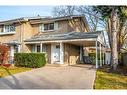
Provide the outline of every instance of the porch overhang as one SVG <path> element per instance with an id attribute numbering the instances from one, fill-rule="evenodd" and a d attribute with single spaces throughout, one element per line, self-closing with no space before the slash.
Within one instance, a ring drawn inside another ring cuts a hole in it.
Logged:
<path id="1" fill-rule="evenodd" d="M 15 41 L 9 41 L 11 42 L 6 42 L 3 44 L 12 45 L 21 45 L 21 42 Z"/>
<path id="2" fill-rule="evenodd" d="M 47 43 L 58 43 L 62 42 L 63 43 L 67 43 L 76 45 L 80 46 L 91 47 L 93 46 L 94 48 L 96 41 L 100 43 L 104 46 L 106 45 L 100 41 L 96 38 L 91 38 L 93 39 L 78 39 L 64 40 L 60 40 L 46 41 L 35 41 L 29 42 L 25 42 L 25 44 L 34 44 L 45 43 L 49 44 Z M 98 44 L 98 46 L 99 46 L 99 45 Z"/>

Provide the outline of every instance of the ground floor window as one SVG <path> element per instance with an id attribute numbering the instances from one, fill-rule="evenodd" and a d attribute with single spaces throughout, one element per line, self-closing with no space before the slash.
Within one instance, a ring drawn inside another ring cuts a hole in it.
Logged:
<path id="1" fill-rule="evenodd" d="M 37 52 L 40 52 L 40 45 L 37 45 Z"/>
<path id="2" fill-rule="evenodd" d="M 40 52 L 41 48 L 39 44 L 37 45 L 33 45 L 32 53 L 33 52 Z M 47 49 L 47 45 L 45 44 L 43 44 L 42 47 L 42 52 L 45 52 L 46 54 Z"/>
<path id="3" fill-rule="evenodd" d="M 45 52 L 46 54 L 47 49 L 47 45 L 45 44 L 43 44 L 42 51 L 43 52 Z"/>

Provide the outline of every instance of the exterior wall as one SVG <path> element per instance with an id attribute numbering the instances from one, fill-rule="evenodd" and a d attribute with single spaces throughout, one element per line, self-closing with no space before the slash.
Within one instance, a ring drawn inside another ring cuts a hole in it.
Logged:
<path id="1" fill-rule="evenodd" d="M 80 50 L 79 46 L 72 45 L 70 44 L 65 44 L 64 42 L 64 64 L 71 65 L 72 65 L 76 64 L 79 60 L 80 52 L 79 54 Z M 47 45 L 46 49 L 47 47 L 46 52 L 46 62 L 49 64 L 51 64 L 51 44 L 47 44 Z M 26 48 L 29 50 L 25 51 L 27 53 L 32 52 L 32 45 L 26 45 Z"/>
<path id="2" fill-rule="evenodd" d="M 31 38 L 33 36 L 39 32 L 37 31 L 35 31 L 34 26 L 33 26 L 28 22 L 27 22 L 23 24 L 24 26 L 23 30 L 24 28 L 23 32 L 24 31 L 22 35 L 23 36 L 22 39 L 23 40 L 22 43 L 23 52 L 31 52 L 31 47 L 30 47 L 27 45 L 25 45 L 24 40 Z"/>
<path id="3" fill-rule="evenodd" d="M 32 51 L 32 45 L 25 45 L 24 43 L 23 47 L 23 51 L 21 52 L 27 53 L 31 53 Z"/>
<path id="4" fill-rule="evenodd" d="M 73 65 L 77 63 L 79 61 L 79 57 L 80 53 L 79 54 L 80 50 L 79 46 L 77 46 L 69 44 L 63 44 L 65 45 L 64 50 L 64 63 L 69 65 Z"/>
<path id="5" fill-rule="evenodd" d="M 46 58 L 47 62 L 48 63 L 50 64 L 51 62 L 51 44 L 47 44 L 47 51 L 46 49 L 47 55 L 47 60 Z"/>
<path id="6" fill-rule="evenodd" d="M 74 19 L 69 21 L 68 24 L 68 30 L 70 31 L 83 32 L 87 32 L 87 31 L 84 25 L 82 20 L 78 18 L 76 18 Z"/>
<path id="7" fill-rule="evenodd" d="M 49 63 L 50 65 L 51 61 L 51 44 L 46 44 L 46 63 Z M 26 45 L 26 47 L 27 51 L 24 52 L 28 53 L 33 52 L 33 46 L 35 46 L 35 44 L 31 45 Z M 42 47 L 44 45 L 43 43 Z M 36 52 L 35 50 L 34 52 Z"/>
<path id="8" fill-rule="evenodd" d="M 16 32 L 15 34 L 1 35 L 0 36 L 0 42 L 5 43 L 7 43 L 14 40 L 15 41 L 21 42 L 21 52 L 25 52 L 27 53 L 32 52 L 32 45 L 26 45 L 24 41 L 25 40 L 31 38 L 31 37 L 40 33 L 39 26 L 39 24 L 35 24 L 31 25 L 30 22 L 25 22 L 21 24 L 17 23 L 16 24 Z M 82 31 L 80 32 L 86 32 L 86 29 L 82 21 L 78 18 L 79 19 L 67 20 L 60 21 L 56 22 L 58 23 L 58 30 L 56 30 L 54 31 L 61 32 L 70 32 L 74 31 L 78 32 Z M 67 64 L 71 65 L 76 64 L 79 59 L 79 47 L 74 45 L 68 44 L 64 44 L 64 63 Z M 51 44 L 48 44 L 47 47 L 47 62 L 50 63 L 51 63 Z M 0 32 L 4 31 L 3 30 L 2 27 L 4 26 L 0 26 Z M 42 31 L 41 33 L 43 33 Z"/>
<path id="9" fill-rule="evenodd" d="M 21 52 L 30 52 L 30 48 L 29 50 L 30 47 L 29 47 L 24 44 L 24 40 L 29 38 L 33 36 L 34 35 L 36 34 L 33 32 L 33 29 L 29 23 L 30 22 L 25 22 L 27 23 L 23 23 L 21 24 L 17 23 L 15 24 L 16 26 L 15 34 L 12 34 L 0 35 L 0 42 L 5 43 L 7 43 L 11 41 L 16 41 L 21 43 Z M 2 26 L 1 25 L 0 30 L 2 30 Z"/>
<path id="10" fill-rule="evenodd" d="M 72 31 L 68 30 L 68 21 L 67 20 L 65 21 L 59 21 L 58 24 L 58 32 L 70 32 Z"/>
<path id="11" fill-rule="evenodd" d="M 46 33 L 59 32 L 69 32 L 68 27 L 68 21 L 66 20 L 64 21 L 59 21 L 55 23 L 58 23 L 58 28 L 52 31 L 40 31 L 40 24 L 33 24 L 32 26 L 34 33 L 37 33 L 35 34 L 40 33 Z M 49 23 L 53 23 L 55 22 L 51 22 Z"/>
<path id="12" fill-rule="evenodd" d="M 39 29 L 39 24 L 34 24 L 36 25 L 31 25 L 33 29 L 33 33 L 32 31 L 33 35 L 35 35 L 41 32 Z"/>
<path id="13" fill-rule="evenodd" d="M 20 43 L 21 38 L 20 34 L 21 32 L 21 28 L 24 27 L 19 24 L 16 24 L 16 33 L 15 34 L 1 35 L 0 36 L 0 42 L 5 43 L 15 40 L 15 41 L 19 41 Z M 0 30 L 2 30 L 2 26 L 0 26 Z"/>
<path id="14" fill-rule="evenodd" d="M 0 35 L 0 42 L 5 43 L 7 43 L 11 41 L 17 41 L 21 43 L 21 52 L 31 52 L 31 47 L 29 45 L 25 45 L 24 40 L 31 38 L 33 36 L 38 33 L 38 29 L 37 31 L 38 27 L 34 27 L 38 25 L 33 25 L 33 26 L 28 22 L 26 22 L 21 24 L 17 23 L 15 24 L 16 26 L 15 34 L 12 34 Z M 2 30 L 3 26 L 1 25 L 0 28 L 0 32 L 2 32 L 3 28 Z"/>
<path id="15" fill-rule="evenodd" d="M 72 20 L 67 20 L 59 21 L 55 22 L 55 23 L 58 23 L 58 28 L 53 31 L 49 32 L 51 31 L 40 31 L 39 27 L 40 29 L 39 25 L 40 27 L 40 24 L 33 24 L 32 26 L 34 33 L 38 34 L 39 33 L 46 33 L 59 32 L 70 32 L 74 31 L 79 32 L 87 32 L 87 31 L 83 22 L 80 18 L 76 18 Z M 54 22 L 49 22 L 50 23 L 54 23 Z M 46 23 L 48 23 L 47 21 Z"/>
<path id="16" fill-rule="evenodd" d="M 0 32 L 3 32 L 3 25 L 0 25 Z"/>

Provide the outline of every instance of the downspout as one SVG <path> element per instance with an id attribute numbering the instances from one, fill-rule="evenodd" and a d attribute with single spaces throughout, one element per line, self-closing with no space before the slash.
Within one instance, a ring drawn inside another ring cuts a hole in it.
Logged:
<path id="1" fill-rule="evenodd" d="M 21 48 L 21 52 L 23 52 L 23 47 L 24 43 L 23 39 L 24 41 L 24 23 L 23 23 L 18 19 L 16 20 L 19 22 L 20 26 L 20 36 Z M 26 19 L 26 21 L 27 21 L 27 20 Z M 23 26 L 23 27 L 22 28 L 22 26 Z"/>
<path id="2" fill-rule="evenodd" d="M 21 46 L 20 50 L 22 53 L 23 48 L 22 50 L 22 25 L 21 27 L 22 23 L 19 19 L 16 20 L 19 22 L 20 26 L 20 40 Z"/>

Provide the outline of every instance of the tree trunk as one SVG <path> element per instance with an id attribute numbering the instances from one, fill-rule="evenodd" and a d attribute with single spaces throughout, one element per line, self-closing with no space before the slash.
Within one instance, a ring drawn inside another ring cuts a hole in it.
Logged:
<path id="1" fill-rule="evenodd" d="M 111 34 L 112 36 L 111 32 L 112 34 L 111 28 L 112 30 L 111 23 L 111 17 L 109 17 L 107 21 L 107 29 L 108 33 L 109 45 L 111 49 L 112 52 L 112 39 L 110 38 L 112 38 Z M 111 59 L 110 64 L 111 66 L 112 64 L 112 57 L 110 57 L 110 61 Z M 112 54 L 111 53 L 111 55 L 112 55 Z"/>
<path id="2" fill-rule="evenodd" d="M 118 62 L 120 66 L 123 66 L 122 58 L 121 49 L 122 48 L 125 41 L 124 38 L 125 33 L 126 29 L 125 24 L 126 20 L 125 22 L 121 23 L 119 29 L 117 39 L 118 37 L 117 47 L 118 45 L 117 49 L 119 58 L 118 57 Z"/>
<path id="3" fill-rule="evenodd" d="M 118 58 L 117 45 L 117 14 L 116 9 L 113 8 L 111 15 L 111 21 L 112 19 L 111 23 L 112 31 L 111 35 L 112 33 L 111 37 L 112 35 L 111 41 L 112 39 L 112 46 L 111 49 L 112 47 L 111 51 L 112 57 L 112 62 L 113 70 L 116 70 L 118 65 Z"/>

